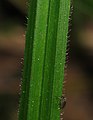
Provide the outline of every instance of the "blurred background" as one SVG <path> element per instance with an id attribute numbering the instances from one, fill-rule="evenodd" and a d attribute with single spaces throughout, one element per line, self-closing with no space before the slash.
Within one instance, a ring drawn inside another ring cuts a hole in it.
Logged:
<path id="1" fill-rule="evenodd" d="M 73 0 L 72 5 L 73 3 L 73 10 L 70 22 L 69 33 L 70 36 L 68 40 L 70 49 L 69 52 L 67 59 L 67 64 L 68 66 L 66 70 L 65 71 L 65 79 L 66 83 L 65 86 L 64 86 L 67 99 L 67 104 L 64 110 L 64 120 L 93 120 L 93 0 Z"/>
<path id="2" fill-rule="evenodd" d="M 22 70 L 23 66 L 21 63 L 23 62 L 24 50 L 25 40 L 26 22 L 26 13 L 27 15 L 26 1 L 24 0 L 0 0 L 0 120 L 17 120 L 17 116 L 19 99 L 20 87 L 22 75 Z"/>
<path id="3" fill-rule="evenodd" d="M 67 99 L 67 103 L 65 108 L 64 109 L 64 120 L 93 120 L 93 0 L 73 0 L 72 5 L 73 3 L 73 11 L 71 7 L 71 13 L 69 29 L 69 36 L 70 36 L 68 40 L 69 44 L 68 50 L 68 54 L 67 58 L 66 63 L 68 67 L 65 71 L 65 79 L 66 83 L 64 87 L 65 89 L 64 93 L 65 92 Z M 25 35 L 27 20 L 26 21 L 27 11 L 27 4 L 28 6 L 27 0 L 0 0 L 0 120 L 17 120 L 17 114 L 19 103 L 19 99 L 20 87 L 22 75 L 23 64 L 21 64 L 23 61 L 24 53 L 25 39 Z"/>

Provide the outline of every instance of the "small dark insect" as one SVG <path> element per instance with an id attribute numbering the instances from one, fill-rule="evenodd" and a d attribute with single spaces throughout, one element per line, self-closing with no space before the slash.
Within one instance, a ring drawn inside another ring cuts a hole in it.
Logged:
<path id="1" fill-rule="evenodd" d="M 60 104 L 59 105 L 61 110 L 63 110 L 66 105 L 66 98 L 63 96 L 61 96 L 60 100 Z"/>

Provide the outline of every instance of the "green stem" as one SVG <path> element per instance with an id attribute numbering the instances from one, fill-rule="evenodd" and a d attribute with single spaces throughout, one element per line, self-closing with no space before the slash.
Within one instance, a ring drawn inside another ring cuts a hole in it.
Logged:
<path id="1" fill-rule="evenodd" d="M 30 4 L 29 11 L 29 16 L 26 40 L 25 56 L 24 69 L 22 87 L 22 91 L 20 103 L 19 116 L 19 120 L 60 120 L 60 115 L 59 104 L 59 100 L 58 98 L 62 96 L 62 85 L 64 77 L 64 70 L 66 51 L 67 38 L 68 28 L 68 23 L 70 7 L 70 0 L 31 0 L 29 4 Z"/>

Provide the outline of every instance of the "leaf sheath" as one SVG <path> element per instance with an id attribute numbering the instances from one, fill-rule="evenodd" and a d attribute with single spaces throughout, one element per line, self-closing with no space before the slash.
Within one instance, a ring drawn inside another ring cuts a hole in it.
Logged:
<path id="1" fill-rule="evenodd" d="M 22 90 L 20 103 L 19 116 L 19 120 L 60 120 L 60 115 L 59 104 L 59 100 L 58 98 L 62 96 L 62 85 L 64 77 L 64 70 L 66 51 L 67 38 L 68 28 L 68 23 L 70 7 L 70 0 L 30 0 L 29 5 L 30 5 L 29 9 L 29 13 L 28 15 L 29 17 L 27 30 L 26 39 L 25 57 L 24 64 L 24 71 L 23 75 Z"/>

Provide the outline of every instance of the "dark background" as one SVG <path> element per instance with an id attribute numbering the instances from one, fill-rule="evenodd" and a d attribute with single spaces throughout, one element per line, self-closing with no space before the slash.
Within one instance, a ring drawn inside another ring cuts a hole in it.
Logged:
<path id="1" fill-rule="evenodd" d="M 22 59 L 24 55 L 25 34 L 26 24 L 26 16 L 25 1 L 21 1 L 22 5 L 21 6 L 19 0 L 14 1 L 4 0 L 0 0 L 0 120 L 17 120 L 17 116 L 19 99 L 20 87 L 22 75 L 23 64 L 20 64 L 24 61 Z"/>

